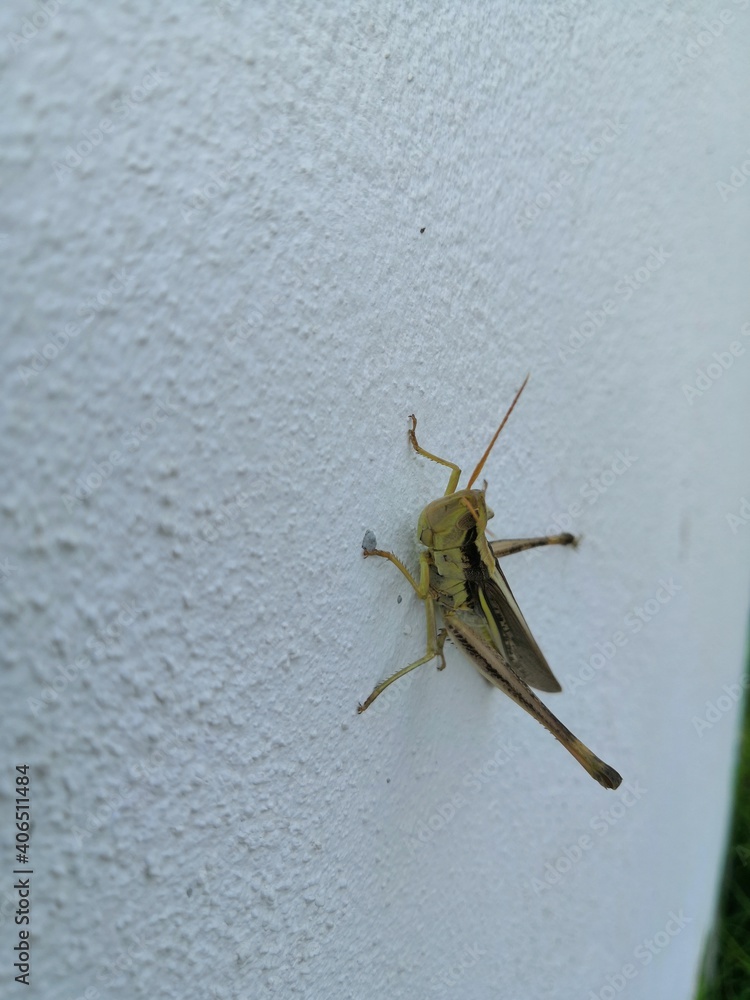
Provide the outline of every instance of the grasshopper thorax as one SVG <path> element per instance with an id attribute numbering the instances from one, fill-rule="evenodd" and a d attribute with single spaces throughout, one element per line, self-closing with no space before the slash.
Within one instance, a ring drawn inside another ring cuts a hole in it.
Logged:
<path id="1" fill-rule="evenodd" d="M 440 550 L 459 548 L 464 544 L 468 533 L 475 532 L 475 536 L 483 534 L 489 519 L 494 516 L 492 511 L 486 504 L 484 490 L 466 489 L 445 496 L 428 504 L 420 515 L 417 531 L 418 540 L 429 549 Z"/>

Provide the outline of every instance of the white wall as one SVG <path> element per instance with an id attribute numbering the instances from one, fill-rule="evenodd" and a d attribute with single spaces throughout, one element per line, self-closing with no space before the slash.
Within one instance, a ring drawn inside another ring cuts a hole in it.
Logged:
<path id="1" fill-rule="evenodd" d="M 81 997 L 560 997 L 688 998 L 713 909 L 727 818 L 739 712 L 723 688 L 741 678 L 745 646 L 750 532 L 747 449 L 750 307 L 747 284 L 750 11 L 746 3 L 560 4 L 252 4 L 49 3 L 41 8 L 16 0 L 2 8 L 4 103 L 2 242 L 5 323 L 2 542 L 4 759 L 33 765 L 33 997 Z M 422 654 L 422 611 L 393 567 L 360 558 L 366 528 L 414 565 L 416 516 L 445 486 L 443 471 L 409 452 L 406 415 L 417 412 L 424 445 L 471 468 L 527 370 L 532 379 L 485 472 L 500 538 L 545 532 L 574 504 L 581 548 L 512 556 L 505 567 L 525 613 L 566 691 L 546 699 L 562 721 L 625 776 L 620 792 L 603 791 L 541 727 L 488 685 L 451 649 L 445 674 L 425 666 L 359 719 L 354 708 L 380 677 Z M 745 352 L 702 393 L 684 391 L 735 340 Z M 6 978 L 15 937 L 6 852 L 1 950 Z M 624 452 L 631 465 L 600 491 L 590 485 Z M 625 643 L 596 671 L 585 664 L 619 632 Z M 10 771 L 3 776 L 4 845 L 12 844 Z M 652 603 L 664 579 L 676 588 L 666 604 Z M 635 632 L 643 606 L 659 610 Z M 80 476 L 96 488 L 80 501 Z"/>

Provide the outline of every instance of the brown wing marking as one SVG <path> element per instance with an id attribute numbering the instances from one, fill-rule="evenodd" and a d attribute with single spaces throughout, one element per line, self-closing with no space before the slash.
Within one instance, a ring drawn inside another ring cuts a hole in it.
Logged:
<path id="1" fill-rule="evenodd" d="M 530 631 L 503 573 L 497 564 L 494 572 L 478 584 L 478 598 L 489 629 L 498 650 L 520 678 L 533 688 L 546 692 L 558 692 L 562 689 Z"/>

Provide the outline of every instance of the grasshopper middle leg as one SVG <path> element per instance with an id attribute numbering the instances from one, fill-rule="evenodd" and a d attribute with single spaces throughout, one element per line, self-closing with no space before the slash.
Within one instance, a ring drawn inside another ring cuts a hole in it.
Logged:
<path id="1" fill-rule="evenodd" d="M 364 557 L 377 556 L 388 559 L 401 571 L 425 605 L 426 627 L 426 651 L 424 656 L 403 668 L 376 686 L 366 700 L 358 705 L 357 712 L 361 715 L 388 686 L 401 677 L 420 666 L 434 659 L 439 658 L 438 670 L 442 670 L 445 666 L 443 648 L 446 636 L 445 630 L 437 631 L 435 603 L 429 592 L 429 561 L 425 552 L 420 558 L 420 579 L 418 583 L 400 560 L 393 553 L 376 549 L 365 549 Z"/>

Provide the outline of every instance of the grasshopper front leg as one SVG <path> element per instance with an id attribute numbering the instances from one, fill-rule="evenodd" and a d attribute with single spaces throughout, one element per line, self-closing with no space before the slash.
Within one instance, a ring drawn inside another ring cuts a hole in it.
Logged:
<path id="1" fill-rule="evenodd" d="M 357 710 L 358 714 L 364 712 L 372 703 L 390 684 L 411 671 L 437 657 L 439 658 L 438 670 L 442 670 L 445 666 L 443 650 L 446 635 L 445 630 L 437 631 L 435 602 L 430 593 L 429 581 L 430 563 L 428 553 L 422 553 L 420 557 L 420 579 L 418 583 L 401 561 L 394 554 L 384 550 L 374 549 L 363 549 L 363 557 L 377 556 L 387 559 L 395 565 L 407 579 L 419 598 L 424 602 L 426 619 L 426 651 L 423 657 L 408 665 L 377 685 L 365 701 L 359 704 Z"/>

